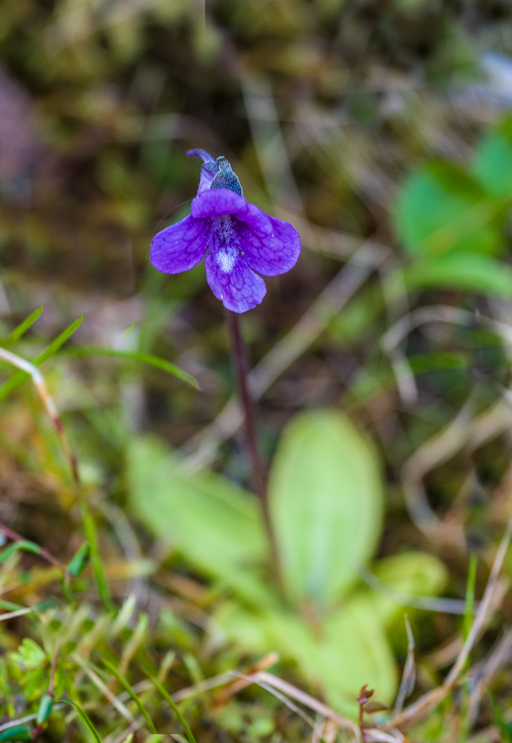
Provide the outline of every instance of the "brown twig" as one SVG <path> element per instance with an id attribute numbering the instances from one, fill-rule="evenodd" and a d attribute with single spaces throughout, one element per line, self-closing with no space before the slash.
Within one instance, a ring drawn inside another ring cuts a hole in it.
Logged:
<path id="1" fill-rule="evenodd" d="M 488 683 L 505 664 L 509 662 L 512 655 L 512 629 L 510 626 L 504 633 L 501 639 L 486 659 L 471 673 L 472 679 L 469 708 L 468 714 L 470 722 L 474 722 L 477 716 L 482 693 Z"/>
<path id="2" fill-rule="evenodd" d="M 341 727 L 349 730 L 354 734 L 356 741 L 361 741 L 360 731 L 357 725 L 352 721 L 340 715 L 323 703 L 289 683 L 267 672 L 260 672 L 252 675 L 254 679 L 263 682 L 303 704 L 324 717 L 335 721 Z"/>
<path id="3" fill-rule="evenodd" d="M 300 707 L 289 699 L 286 695 L 280 692 L 275 688 L 260 680 L 255 675 L 249 676 L 233 671 L 232 674 L 238 677 L 238 679 L 246 681 L 248 685 L 254 684 L 267 691 L 280 701 L 293 712 L 301 717 L 314 732 L 315 723 L 314 719 L 309 715 Z"/>
<path id="4" fill-rule="evenodd" d="M 279 655 L 275 652 L 271 652 L 258 661 L 243 673 L 244 678 L 238 678 L 216 695 L 213 700 L 213 705 L 216 707 L 222 706 L 227 703 L 232 696 L 251 684 L 253 680 L 246 679 L 256 673 L 262 672 L 266 670 L 277 663 L 279 659 Z"/>
<path id="5" fill-rule="evenodd" d="M 55 692 L 55 682 L 58 659 L 59 646 L 58 648 L 58 641 L 55 646 L 54 654 L 52 660 L 51 668 L 49 685 L 48 694 L 53 697 Z"/>
<path id="6" fill-rule="evenodd" d="M 412 693 L 415 685 L 416 677 L 415 659 L 414 655 L 415 647 L 415 642 L 407 615 L 405 615 L 405 622 L 408 640 L 408 647 L 407 656 L 400 685 L 395 704 L 394 713 L 397 714 L 402 710 L 404 702 L 408 695 Z"/>

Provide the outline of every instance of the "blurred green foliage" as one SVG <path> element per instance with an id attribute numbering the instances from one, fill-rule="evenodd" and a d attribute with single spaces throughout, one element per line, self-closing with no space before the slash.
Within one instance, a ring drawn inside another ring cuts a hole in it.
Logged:
<path id="1" fill-rule="evenodd" d="M 510 217 L 512 142 L 507 96 L 484 72 L 482 51 L 499 51 L 502 73 L 510 63 L 510 5 L 500 0 L 459 3 L 418 0 L 207 0 L 205 19 L 200 1 L 4 0 L 0 7 L 0 261 L 1 345 L 40 367 L 62 417 L 69 449 L 76 453 L 82 483 L 77 495 L 67 452 L 26 376 L 5 366 L 0 437 L 0 517 L 26 539 L 2 542 L 0 641 L 0 741 L 26 738 L 129 741 L 144 727 L 143 707 L 155 729 L 182 736 L 184 727 L 150 680 L 153 675 L 174 696 L 193 685 L 190 698 L 176 697 L 198 740 L 303 741 L 306 723 L 265 691 L 250 690 L 222 703 L 200 683 L 277 648 L 283 657 L 279 672 L 352 715 L 359 685 L 375 686 L 377 697 L 391 703 L 407 652 L 401 601 L 442 591 L 464 602 L 469 551 L 478 549 L 477 598 L 487 578 L 497 538 L 511 509 L 508 487 L 510 452 Z M 272 499 L 283 564 L 283 592 L 272 582 L 260 516 L 236 436 L 217 437 L 222 426 L 210 425 L 234 391 L 222 312 L 204 284 L 203 268 L 172 278 L 157 275 L 146 263 L 151 236 L 161 225 L 184 217 L 197 186 L 198 166 L 183 154 L 190 147 L 201 147 L 231 159 L 249 199 L 300 228 L 305 251 L 290 275 L 270 281 L 267 299 L 245 319 L 261 402 L 262 438 L 271 466 Z M 504 736 L 510 722 L 500 710 L 510 693 L 509 673 L 498 667 L 492 680 L 497 707 L 482 700 L 479 716 L 468 721 L 463 692 L 430 715 L 414 732 L 415 740 L 465 741 L 467 730 L 494 722 Z M 435 650 L 461 633 L 461 617 L 412 609 L 420 690 L 442 681 L 443 655 Z M 484 665 L 510 612 L 506 600 L 475 656 Z M 365 585 L 355 570 L 369 559 L 385 594 Z M 43 563 L 43 548 L 57 556 L 57 566 Z M 105 671 L 105 657 L 117 673 Z"/>
<path id="2" fill-rule="evenodd" d="M 251 496 L 236 488 L 226 479 L 212 473 L 195 476 L 180 473 L 180 461 L 152 439 L 135 443 L 130 454 L 128 475 L 133 510 L 159 538 L 169 541 L 194 567 L 220 581 L 220 586 L 234 593 L 239 602 L 223 602 L 214 616 L 217 622 L 242 648 L 262 653 L 276 647 L 285 657 L 295 658 L 306 677 L 320 685 L 333 706 L 353 716 L 358 689 L 371 677 L 383 701 L 391 702 L 397 680 L 393 660 L 382 630 L 399 615 L 399 607 L 391 601 L 360 591 L 349 598 L 359 565 L 365 563 L 375 550 L 383 506 L 382 489 L 374 452 L 347 419 L 335 413 L 319 411 L 296 417 L 284 432 L 273 461 L 270 474 L 269 497 L 279 556 L 280 585 L 269 577 L 271 561 L 261 517 Z M 387 559 L 375 568 L 387 588 L 405 595 L 437 594 L 445 581 L 444 568 L 434 557 L 418 552 Z"/>

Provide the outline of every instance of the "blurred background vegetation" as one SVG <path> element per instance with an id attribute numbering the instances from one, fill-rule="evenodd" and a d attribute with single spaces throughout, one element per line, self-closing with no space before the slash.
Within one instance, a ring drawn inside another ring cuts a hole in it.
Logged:
<path id="1" fill-rule="evenodd" d="M 184 731 L 150 678 L 156 675 L 181 708 L 199 741 L 351 740 L 352 733 L 328 724 L 317 708 L 305 719 L 266 690 L 252 687 L 238 694 L 206 690 L 233 681 L 226 671 L 246 668 L 273 650 L 282 657 L 272 672 L 354 719 L 359 688 L 366 683 L 386 705 L 393 705 L 405 665 L 411 700 L 438 686 L 468 634 L 472 589 L 481 598 L 512 508 L 510 355 L 512 338 L 512 263 L 510 259 L 512 168 L 512 6 L 506 0 L 205 0 L 139 0 L 3 0 L 0 7 L 0 324 L 2 348 L 41 367 L 46 386 L 38 389 L 3 356 L 0 392 L 0 512 L 5 544 L 0 554 L 0 739 L 89 740 L 91 733 L 110 743 Z M 169 278 L 150 267 L 147 254 L 154 232 L 186 215 L 198 184 L 199 162 L 184 155 L 192 147 L 229 158 L 250 202 L 294 225 L 302 237 L 303 254 L 291 273 L 268 280 L 264 304 L 242 317 L 253 366 L 252 378 L 286 571 L 281 592 L 270 584 L 259 513 L 250 493 L 222 308 L 205 283 L 203 267 Z M 485 622 L 485 632 L 459 687 L 410 734 L 417 741 L 509 740 L 512 636 L 508 557 Z M 324 505 L 337 515 L 312 536 L 309 527 Z M 64 438 L 43 405 L 49 391 L 59 412 Z M 69 562 L 85 541 L 91 546 L 91 566 Z M 415 688 L 410 668 L 405 613 L 415 642 Z M 323 544 L 329 544 L 323 565 L 312 567 Z M 370 719 L 384 724 L 391 714 L 380 710 Z M 81 482 L 71 476 L 75 455 Z"/>

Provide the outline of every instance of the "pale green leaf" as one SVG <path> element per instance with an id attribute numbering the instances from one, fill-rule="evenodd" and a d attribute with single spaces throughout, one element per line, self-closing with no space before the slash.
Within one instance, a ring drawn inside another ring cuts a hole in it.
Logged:
<path id="1" fill-rule="evenodd" d="M 247 651 L 262 654 L 272 649 L 277 650 L 284 659 L 295 661 L 313 689 L 320 690 L 330 705 L 339 711 L 355 718 L 357 714 L 356 698 L 359 690 L 365 683 L 376 690 L 376 698 L 385 703 L 392 701 L 396 688 L 396 673 L 394 661 L 389 644 L 377 619 L 364 607 L 351 603 L 317 626 L 308 627 L 304 620 L 295 614 L 271 610 L 256 614 L 233 603 L 225 603 L 214 616 L 231 640 Z"/>
<path id="2" fill-rule="evenodd" d="M 267 545 L 258 503 L 253 496 L 222 476 L 208 471 L 191 475 L 182 470 L 179 455 L 157 439 L 146 438 L 135 441 L 130 448 L 128 459 L 128 477 L 132 505 L 139 518 L 156 536 L 165 540 L 186 557 L 194 567 L 207 575 L 220 579 L 245 599 L 257 604 L 270 598 L 263 581 L 258 579 L 258 572 L 267 558 Z"/>
<path id="3" fill-rule="evenodd" d="M 447 576 L 445 567 L 439 559 L 432 555 L 419 552 L 409 552 L 405 554 L 397 555 L 380 560 L 371 568 L 374 575 L 382 585 L 382 592 L 378 592 L 370 588 L 366 588 L 358 592 L 353 600 L 356 605 L 367 608 L 370 613 L 377 618 L 382 625 L 386 626 L 398 618 L 415 610 L 409 606 L 405 605 L 407 597 L 411 599 L 410 603 L 414 603 L 414 597 L 426 597 L 438 595 L 445 585 Z M 396 597 L 404 600 L 403 604 L 396 601 Z M 388 597 L 384 593 L 386 588 L 390 589 Z"/>
<path id="4" fill-rule="evenodd" d="M 397 669 L 391 648 L 378 618 L 370 611 L 363 610 L 354 602 L 341 609 L 325 623 L 325 639 L 319 641 L 320 653 L 317 676 L 323 680 L 329 703 L 354 716 L 356 712 L 355 700 L 361 687 L 366 684 L 375 691 L 375 699 L 389 705 L 394 699 L 397 683 Z M 300 663 L 305 667 L 306 657 Z"/>
<path id="5" fill-rule="evenodd" d="M 230 640 L 235 643 L 243 650 L 259 655 L 265 655 L 272 647 L 272 638 L 269 632 L 265 615 L 256 613 L 234 601 L 226 600 L 217 605 L 214 617 L 216 624 L 222 628 Z"/>
<path id="6" fill-rule="evenodd" d="M 366 561 L 374 551 L 380 530 L 383 505 L 382 486 L 375 454 L 368 441 L 345 416 L 338 412 L 316 411 L 298 415 L 289 425 L 281 439 L 272 467 L 269 486 L 270 506 L 281 558 L 283 578 L 287 595 L 295 604 L 312 600 L 319 603 L 339 598 L 355 579 L 358 565 Z"/>

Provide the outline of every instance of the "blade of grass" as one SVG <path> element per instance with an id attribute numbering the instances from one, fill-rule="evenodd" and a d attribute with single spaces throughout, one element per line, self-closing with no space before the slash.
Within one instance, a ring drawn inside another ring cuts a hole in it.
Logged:
<path id="1" fill-rule="evenodd" d="M 37 309 L 11 332 L 9 336 L 0 344 L 4 347 L 7 347 L 15 342 L 26 333 L 26 332 L 37 320 L 43 311 L 45 305 L 44 301 L 41 306 Z"/>
<path id="2" fill-rule="evenodd" d="M 56 353 L 60 348 L 78 328 L 81 324 L 84 318 L 84 313 L 77 319 L 71 325 L 52 341 L 46 349 L 35 359 L 31 362 L 34 366 L 39 367 L 48 359 Z M 0 388 L 0 403 L 24 382 L 29 376 L 28 372 L 18 371 L 9 378 Z"/>
<path id="3" fill-rule="evenodd" d="M 4 601 L 0 600 L 0 608 L 6 610 L 11 611 L 15 611 L 26 608 L 21 605 L 6 601 Z"/>
<path id="4" fill-rule="evenodd" d="M 99 690 L 126 720 L 131 724 L 135 722 L 135 718 L 102 680 L 99 675 L 101 669 L 98 669 L 98 674 L 94 669 L 91 661 L 87 661 L 77 653 L 73 653 L 72 657 Z"/>
<path id="5" fill-rule="evenodd" d="M 473 620 L 475 597 L 476 572 L 478 556 L 476 552 L 471 552 L 469 561 L 467 585 L 466 590 L 464 615 L 462 633 L 464 641 L 467 639 Z"/>
<path id="6" fill-rule="evenodd" d="M 106 609 L 110 611 L 115 608 L 111 598 L 109 587 L 107 582 L 98 548 L 98 542 L 96 529 L 94 521 L 86 505 L 82 506 L 83 523 L 86 537 L 90 545 L 90 559 L 94 577 L 99 596 Z"/>
<path id="7" fill-rule="evenodd" d="M 151 733 L 158 734 L 154 725 L 147 711 L 131 686 L 128 682 L 119 672 L 114 665 L 104 658 L 101 659 L 103 663 L 116 678 L 135 703 L 140 712 L 146 721 L 146 722 Z"/>
<path id="8" fill-rule="evenodd" d="M 490 690 L 488 690 L 488 695 L 492 704 L 495 722 L 501 734 L 503 743 L 512 743 L 512 725 L 506 721 L 495 699 Z"/>
<path id="9" fill-rule="evenodd" d="M 68 704 L 74 707 L 78 713 L 84 724 L 88 730 L 95 743 L 102 743 L 99 735 L 97 731 L 92 722 L 86 713 L 79 704 L 69 699 L 62 698 L 56 701 L 61 703 Z"/>
<path id="10" fill-rule="evenodd" d="M 147 675 L 155 687 L 169 704 L 175 713 L 183 728 L 188 739 L 189 743 L 196 743 L 195 739 L 189 726 L 176 703 L 157 679 L 145 669 Z"/>
<path id="11" fill-rule="evenodd" d="M 471 552 L 470 556 L 466 589 L 464 614 L 462 630 L 463 641 L 466 641 L 472 626 L 474 610 L 477 560 L 477 552 Z M 470 711 L 471 683 L 470 679 L 466 678 L 462 680 L 461 689 L 460 710 L 461 725 L 460 723 L 459 739 L 460 743 L 464 743 L 468 739 L 471 726 Z M 469 668 L 469 656 L 466 660 L 463 670 Z"/>
<path id="12" fill-rule="evenodd" d="M 194 377 L 175 365 L 157 356 L 143 352 L 131 351 L 126 351 L 101 347 L 77 347 L 67 350 L 65 355 L 82 357 L 93 356 L 106 356 L 128 360 L 138 361 L 158 368 L 178 378 L 196 389 L 200 389 Z"/>
<path id="13" fill-rule="evenodd" d="M 80 485 L 80 481 L 76 457 L 70 446 L 69 442 L 64 432 L 64 428 L 55 402 L 52 397 L 46 384 L 45 380 L 38 367 L 25 359 L 5 349 L 0 346 L 0 358 L 1 360 L 13 365 L 30 376 L 38 394 L 53 424 L 64 457 L 68 462 L 75 486 L 78 492 Z"/>
<path id="14" fill-rule="evenodd" d="M 85 315 L 84 311 L 72 324 L 53 340 L 44 352 L 38 356 L 34 362 L 34 364 L 39 365 L 56 353 L 60 348 L 76 331 L 80 326 L 83 321 Z"/>

